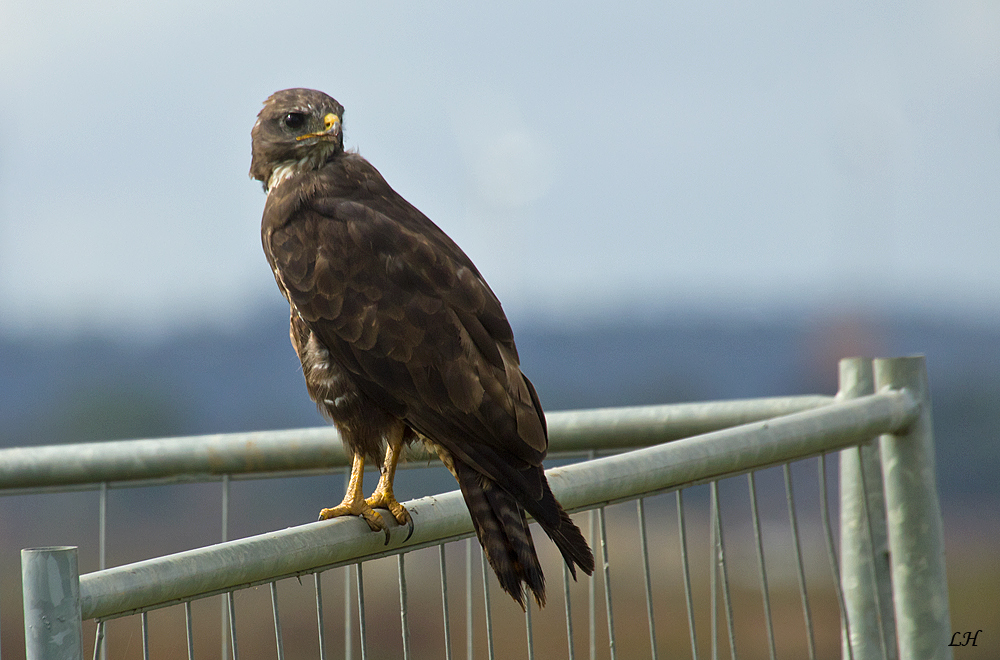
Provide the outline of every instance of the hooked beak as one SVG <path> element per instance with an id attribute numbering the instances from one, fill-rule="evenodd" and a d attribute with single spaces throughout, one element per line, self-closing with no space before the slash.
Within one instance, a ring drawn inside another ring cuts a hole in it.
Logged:
<path id="1" fill-rule="evenodd" d="M 341 127 L 341 121 L 339 116 L 333 113 L 328 113 L 324 118 L 324 130 L 319 132 L 310 133 L 295 137 L 299 141 L 310 138 L 324 138 L 326 137 L 335 138 L 339 136 Z"/>

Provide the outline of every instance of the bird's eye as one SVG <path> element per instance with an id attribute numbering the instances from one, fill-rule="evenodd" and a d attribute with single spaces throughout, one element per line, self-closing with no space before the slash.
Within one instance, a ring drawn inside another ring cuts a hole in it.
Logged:
<path id="1" fill-rule="evenodd" d="M 288 128 L 292 130 L 299 130 L 305 125 L 306 119 L 305 115 L 303 113 L 295 112 L 290 112 L 285 114 L 282 120 L 283 124 Z"/>

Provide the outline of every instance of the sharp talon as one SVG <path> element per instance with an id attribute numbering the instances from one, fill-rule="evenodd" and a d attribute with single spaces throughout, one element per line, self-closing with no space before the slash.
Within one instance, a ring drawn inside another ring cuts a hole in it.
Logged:
<path id="1" fill-rule="evenodd" d="M 361 516 L 365 519 L 372 531 L 383 531 L 388 538 L 389 532 L 388 526 L 379 512 L 371 511 L 371 519 L 366 515 Z"/>
<path id="2" fill-rule="evenodd" d="M 377 490 L 365 503 L 373 509 L 386 509 L 395 521 L 401 526 L 404 524 L 408 524 L 409 532 L 405 540 L 408 540 L 412 534 L 414 528 L 412 517 L 403 505 L 398 502 L 392 494 Z"/>
<path id="3" fill-rule="evenodd" d="M 384 545 L 388 547 L 390 540 L 390 532 L 388 528 L 388 526 L 385 526 L 387 527 L 383 530 L 384 532 L 385 538 Z"/>
<path id="4" fill-rule="evenodd" d="M 347 505 L 343 504 L 337 507 L 323 509 L 320 513 L 319 520 L 325 520 L 337 517 L 348 516 L 356 516 L 362 518 L 368 525 L 372 531 L 382 531 L 385 533 L 388 541 L 389 531 L 388 526 L 382 516 L 371 508 L 366 506 L 362 499 L 360 505 L 350 504 Z"/>

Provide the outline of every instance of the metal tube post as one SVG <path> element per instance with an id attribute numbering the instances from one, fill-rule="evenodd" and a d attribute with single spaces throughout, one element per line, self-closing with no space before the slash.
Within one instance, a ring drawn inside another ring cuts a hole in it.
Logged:
<path id="1" fill-rule="evenodd" d="M 923 357 L 874 360 L 876 389 L 904 389 L 919 403 L 919 413 L 914 422 L 904 430 L 880 437 L 880 452 L 882 461 L 896 622 L 900 658 L 950 659 L 950 619 L 944 553 L 943 522 L 937 493 L 930 400 L 925 361 Z"/>
<path id="2" fill-rule="evenodd" d="M 63 547 L 23 548 L 21 555 L 26 659 L 31 660 L 75 660 L 83 658 L 83 643 L 77 547 Z"/>
<path id="3" fill-rule="evenodd" d="M 850 623 L 850 640 L 844 635 L 843 644 L 851 644 L 851 649 L 844 648 L 842 656 L 862 660 L 873 658 L 896 658 L 895 629 L 892 607 L 892 595 L 884 497 L 878 446 L 872 442 L 840 451 L 840 485 L 841 571 L 847 618 Z M 845 358 L 839 362 L 840 398 L 849 399 L 872 394 L 874 390 L 874 377 L 871 358 Z"/>

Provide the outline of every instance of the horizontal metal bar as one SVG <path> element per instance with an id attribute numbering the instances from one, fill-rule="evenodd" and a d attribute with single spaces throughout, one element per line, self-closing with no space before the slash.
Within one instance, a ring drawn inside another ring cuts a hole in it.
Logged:
<path id="1" fill-rule="evenodd" d="M 337 431 L 330 426 L 303 429 L 25 447 L 0 449 L 0 493 L 16 489 L 17 494 L 91 484 L 97 481 L 150 485 L 173 481 L 193 482 L 218 480 L 224 475 L 275 473 L 280 477 L 303 471 L 315 473 L 351 465 Z M 641 447 L 825 405 L 833 402 L 833 396 L 804 396 L 556 412 L 547 415 L 551 454 L 587 450 L 618 450 Z M 404 458 L 413 463 L 438 460 L 435 454 L 427 453 L 421 445 L 412 445 Z"/>
<path id="2" fill-rule="evenodd" d="M 546 415 L 550 439 L 549 452 L 622 450 L 648 446 L 829 405 L 835 401 L 835 397 L 819 395 L 796 396 L 598 409 L 556 412 Z"/>
<path id="3" fill-rule="evenodd" d="M 435 544 L 472 534 L 472 525 L 460 492 L 454 492 L 423 498 L 406 503 L 416 525 L 411 539 L 403 543 L 407 531 L 391 523 L 391 547 L 383 546 L 383 534 L 373 534 L 360 518 L 342 518 L 309 524 L 92 573 L 80 578 L 83 618 L 109 617 L 304 573 Z M 918 406 L 905 392 L 887 392 L 765 421 L 546 471 L 552 489 L 567 510 L 578 510 L 653 493 L 734 473 L 763 467 L 859 443 L 877 435 L 905 428 L 917 416 Z"/>
<path id="4" fill-rule="evenodd" d="M 169 438 L 115 441 L 0 449 L 0 489 L 78 484 L 96 481 L 123 481 L 153 479 L 175 474 L 235 474 L 259 471 L 308 469 L 323 465 L 341 465 L 344 461 L 344 451 L 335 428 L 318 428 Z"/>
<path id="5" fill-rule="evenodd" d="M 232 481 L 243 481 L 269 479 L 296 478 L 327 475 L 348 472 L 347 468 L 339 467 L 329 468 L 251 472 L 236 474 L 203 474 L 178 473 L 152 479 L 141 479 L 101 482 L 90 481 L 70 484 L 4 489 L 0 489 L 0 497 L 69 492 L 85 492 L 99 490 L 102 482 L 110 490 L 202 483 L 222 482 L 227 476 Z M 400 464 L 397 469 L 412 467 L 426 467 L 426 464 L 409 466 Z M 377 467 L 366 467 L 366 473 L 377 473 Z"/>

